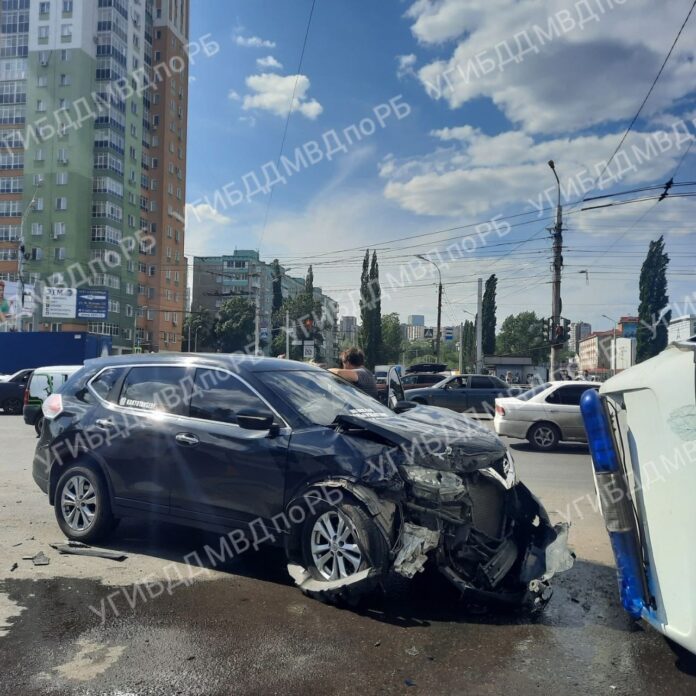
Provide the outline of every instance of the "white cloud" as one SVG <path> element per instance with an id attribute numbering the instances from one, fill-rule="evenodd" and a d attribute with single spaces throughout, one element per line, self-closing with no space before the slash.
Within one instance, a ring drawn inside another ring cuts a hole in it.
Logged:
<path id="1" fill-rule="evenodd" d="M 255 117 L 250 115 L 251 116 L 240 116 L 238 119 L 239 122 L 248 124 L 250 127 L 254 127 L 256 124 L 256 119 Z"/>
<path id="2" fill-rule="evenodd" d="M 282 69 L 283 65 L 274 57 L 271 54 L 262 58 L 258 58 L 256 61 L 257 66 L 262 69 Z"/>
<path id="3" fill-rule="evenodd" d="M 186 254 L 191 255 L 207 255 L 210 249 L 220 245 L 220 241 L 226 237 L 230 237 L 234 234 L 233 225 L 233 219 L 225 215 L 214 207 L 207 203 L 186 204 L 185 208 L 186 240 Z M 229 239 L 227 244 L 233 244 L 233 240 Z"/>
<path id="4" fill-rule="evenodd" d="M 232 101 L 239 101 L 241 98 L 239 94 L 233 89 L 230 89 L 227 96 Z"/>
<path id="5" fill-rule="evenodd" d="M 321 104 L 315 99 L 308 99 L 306 95 L 310 85 L 309 79 L 303 75 L 289 75 L 285 76 L 269 73 L 265 73 L 258 75 L 253 75 L 246 78 L 247 87 L 254 92 L 244 96 L 242 108 L 246 110 L 257 109 L 265 110 L 279 116 L 286 116 L 288 112 L 292 95 L 295 90 L 292 111 L 300 113 L 311 120 L 316 119 L 323 111 Z"/>
<path id="6" fill-rule="evenodd" d="M 564 0 L 548 0 L 542 3 L 531 0 L 441 0 L 437 2 L 417 0 L 405 14 L 412 22 L 412 33 L 422 44 L 434 44 L 456 40 L 456 45 L 449 58 L 433 61 L 418 70 L 419 79 L 433 98 L 445 100 L 453 110 L 480 97 L 490 98 L 509 120 L 530 132 L 565 132 L 601 123 L 628 119 L 634 114 L 657 72 L 690 4 L 687 0 L 662 3 L 640 0 L 618 5 L 579 28 L 578 3 L 571 6 Z M 668 107 L 691 91 L 696 78 L 696 23 L 689 23 L 645 111 L 646 117 Z M 539 41 L 533 27 L 548 31 L 549 19 L 558 27 L 558 12 L 568 12 L 577 27 L 565 33 L 558 31 L 551 39 Z M 519 63 L 509 60 L 500 71 L 501 60 L 509 57 L 504 45 L 508 45 L 513 55 L 519 52 L 514 37 L 524 31 L 534 42 L 534 51 L 530 49 Z M 478 67 L 477 56 L 496 68 L 485 73 Z"/>
<path id="7" fill-rule="evenodd" d="M 432 131 L 432 135 L 449 144 L 423 156 L 398 159 L 390 155 L 379 164 L 379 173 L 386 181 L 385 196 L 407 210 L 421 215 L 444 216 L 479 215 L 510 205 L 533 211 L 536 202 L 541 207 L 554 203 L 545 192 L 555 188 L 554 180 L 547 166 L 548 159 L 555 159 L 565 197 L 571 201 L 583 196 L 622 136 L 620 132 L 538 141 L 523 132 L 509 131 L 490 137 L 469 125 Z M 677 148 L 674 134 L 665 133 L 661 137 L 670 139 L 674 146 L 661 153 L 651 132 L 632 132 L 624 144 L 620 161 L 616 159 L 608 175 L 619 173 L 619 164 L 627 169 L 618 185 L 625 189 L 639 183 L 667 180 L 683 152 L 684 144 Z M 639 152 L 648 152 L 651 146 L 655 155 L 650 161 L 641 161 Z"/>
<path id="8" fill-rule="evenodd" d="M 414 54 L 408 54 L 404 55 L 399 55 L 396 57 L 397 63 L 397 77 L 400 79 L 409 76 L 415 76 L 414 66 L 417 60 L 416 55 Z"/>
<path id="9" fill-rule="evenodd" d="M 243 47 L 258 48 L 275 48 L 276 44 L 274 41 L 263 39 L 257 36 L 245 37 L 237 34 L 234 38 L 235 43 L 239 46 Z"/>

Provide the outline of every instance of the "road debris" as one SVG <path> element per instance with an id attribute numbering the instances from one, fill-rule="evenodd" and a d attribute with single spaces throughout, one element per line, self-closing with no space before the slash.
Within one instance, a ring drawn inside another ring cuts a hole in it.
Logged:
<path id="1" fill-rule="evenodd" d="M 98 557 L 121 562 L 127 559 L 127 555 L 121 552 L 95 548 L 76 542 L 71 542 L 60 544 L 48 544 L 54 549 L 58 551 L 62 554 L 68 554 L 84 556 Z"/>
<path id="2" fill-rule="evenodd" d="M 45 554 L 41 551 L 36 554 L 32 556 L 23 556 L 21 560 L 31 560 L 35 566 L 42 566 L 49 565 L 50 561 L 49 557 L 45 555 Z"/>

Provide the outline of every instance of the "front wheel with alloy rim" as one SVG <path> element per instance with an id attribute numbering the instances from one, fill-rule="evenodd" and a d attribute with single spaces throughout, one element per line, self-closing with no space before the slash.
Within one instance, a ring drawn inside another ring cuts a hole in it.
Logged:
<path id="1" fill-rule="evenodd" d="M 336 589 L 319 592 L 307 592 L 310 596 L 327 601 L 334 601 L 338 598 L 352 602 L 374 589 L 387 568 L 389 559 L 387 542 L 373 520 L 360 505 L 345 500 L 335 506 L 322 502 L 315 506 L 305 521 L 301 531 L 301 543 L 304 566 L 315 580 L 328 583 L 350 579 L 358 573 L 368 568 L 374 571 L 369 578 Z"/>
<path id="2" fill-rule="evenodd" d="M 549 423 L 536 423 L 528 432 L 527 438 L 534 449 L 541 451 L 551 451 L 557 447 L 560 437 L 557 427 Z"/>
<path id="3" fill-rule="evenodd" d="M 107 487 L 102 474 L 91 466 L 80 464 L 71 466 L 61 475 L 56 488 L 54 506 L 58 524 L 67 538 L 88 543 L 104 538 L 114 527 Z"/>

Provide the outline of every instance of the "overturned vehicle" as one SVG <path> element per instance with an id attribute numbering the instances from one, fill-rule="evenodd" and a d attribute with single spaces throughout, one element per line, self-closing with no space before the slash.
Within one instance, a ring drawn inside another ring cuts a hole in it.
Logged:
<path id="1" fill-rule="evenodd" d="M 549 578 L 572 565 L 565 525 L 553 526 L 539 501 L 517 480 L 512 458 L 496 434 L 459 413 L 404 401 L 398 373 L 389 374 L 389 405 L 383 405 L 331 372 L 293 361 L 223 355 L 160 354 L 103 358 L 89 362 L 43 404 L 44 424 L 34 458 L 33 477 L 55 509 L 58 524 L 69 539 L 90 543 L 108 535 L 122 517 L 139 517 L 147 523 L 156 519 L 221 532 L 219 555 L 232 544 L 237 553 L 256 547 L 264 539 L 285 545 L 289 573 L 304 592 L 325 600 L 353 599 L 380 588 L 389 592 L 429 565 L 436 567 L 464 594 L 540 609 L 550 596 Z"/>

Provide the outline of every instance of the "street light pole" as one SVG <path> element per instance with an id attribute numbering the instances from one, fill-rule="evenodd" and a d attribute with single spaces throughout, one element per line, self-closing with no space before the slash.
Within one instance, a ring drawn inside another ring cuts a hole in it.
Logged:
<path id="1" fill-rule="evenodd" d="M 24 238 L 24 228 L 25 218 L 30 209 L 33 210 L 36 203 L 36 195 L 38 191 L 38 185 L 35 189 L 31 199 L 22 213 L 20 220 L 20 229 L 18 241 L 17 258 L 18 284 L 18 290 L 17 299 L 19 306 L 15 308 L 15 327 L 18 332 L 22 332 L 22 312 L 24 305 L 24 255 L 25 251 Z"/>
<path id="2" fill-rule="evenodd" d="M 438 284 L 438 294 L 437 317 L 437 324 L 435 342 L 435 349 L 436 359 L 439 363 L 440 357 L 440 344 L 441 322 L 442 300 L 442 282 L 440 269 L 438 265 L 430 259 L 422 255 L 416 255 L 416 257 L 427 262 L 432 264 L 437 269 L 439 281 Z"/>
<path id="3" fill-rule="evenodd" d="M 602 314 L 603 317 L 609 319 L 613 324 L 612 354 L 612 376 L 616 375 L 617 367 L 617 362 L 616 358 L 617 348 L 616 344 L 617 336 L 617 322 L 609 316 Z"/>
<path id="4" fill-rule="evenodd" d="M 552 320 L 551 343 L 550 374 L 550 379 L 554 379 L 560 363 L 560 353 L 563 342 L 558 342 L 557 332 L 560 325 L 562 308 L 561 291 L 561 272 L 563 264 L 562 251 L 563 240 L 562 235 L 562 214 L 560 181 L 555 168 L 554 160 L 549 160 L 548 164 L 552 171 L 556 180 L 558 193 L 555 224 L 552 232 L 553 242 L 552 283 Z"/>
<path id="5" fill-rule="evenodd" d="M 194 352 L 198 353 L 197 352 L 197 347 L 198 333 L 201 328 L 200 324 L 196 329 L 194 335 Z"/>

